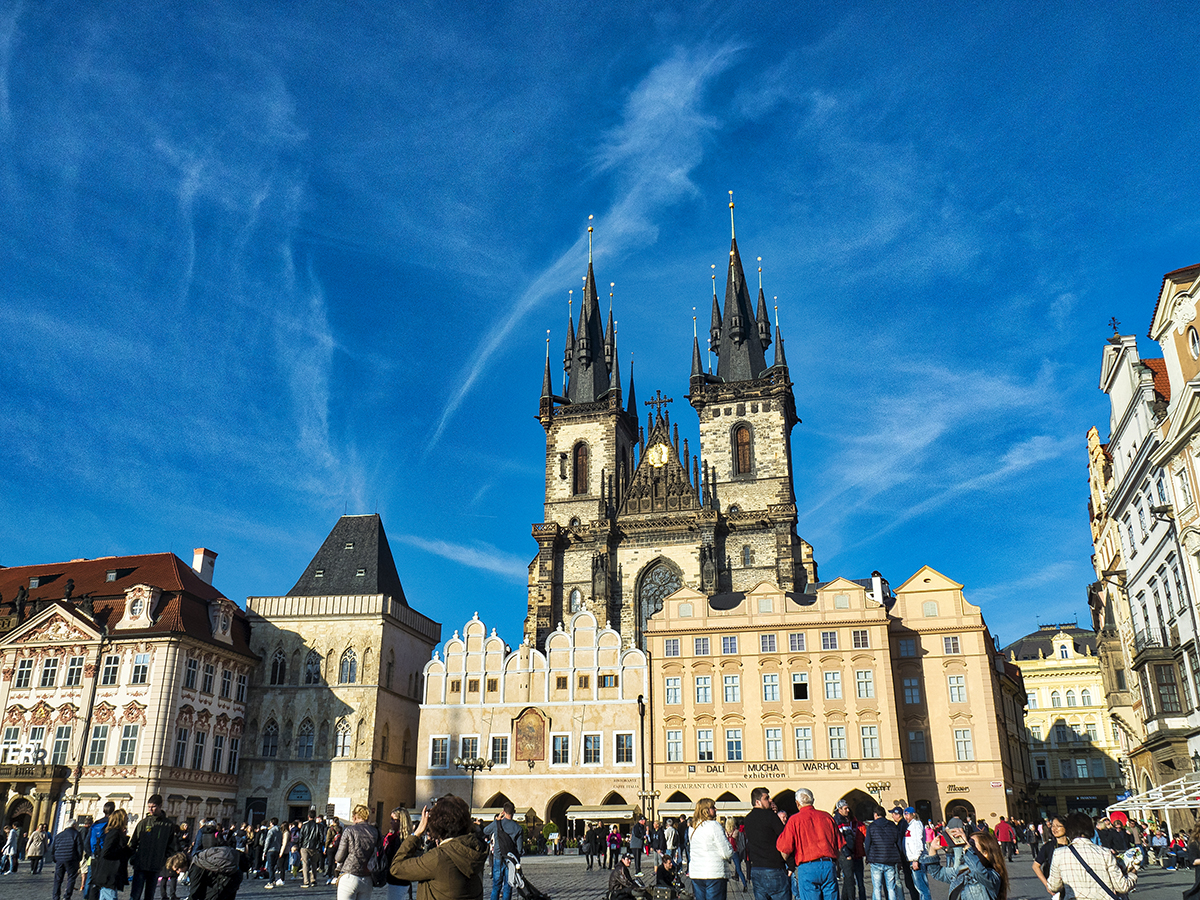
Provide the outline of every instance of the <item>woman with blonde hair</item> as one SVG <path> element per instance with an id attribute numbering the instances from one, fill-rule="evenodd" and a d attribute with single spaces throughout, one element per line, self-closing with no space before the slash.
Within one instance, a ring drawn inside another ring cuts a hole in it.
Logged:
<path id="1" fill-rule="evenodd" d="M 410 811 L 404 807 L 397 807 L 391 813 L 391 828 L 384 837 L 383 848 L 386 864 L 389 868 L 387 879 L 387 892 L 388 900 L 411 900 L 412 892 L 411 882 L 396 878 L 390 871 L 390 866 L 401 844 L 413 831 Z"/>
<path id="2" fill-rule="evenodd" d="M 696 805 L 692 828 L 689 834 L 689 876 L 693 883 L 695 900 L 727 900 L 727 875 L 726 864 L 732 857 L 732 849 L 723 829 L 717 821 L 716 803 L 710 798 L 701 798 Z"/>
<path id="3" fill-rule="evenodd" d="M 117 900 L 118 892 L 124 889 L 128 882 L 128 873 L 127 862 L 130 856 L 127 833 L 128 813 L 124 808 L 119 808 L 108 817 L 100 846 L 94 857 L 91 868 L 91 890 L 93 894 L 86 900 Z"/>
<path id="4" fill-rule="evenodd" d="M 371 860 L 380 844 L 380 837 L 376 828 L 368 823 L 370 812 L 367 806 L 360 804 L 352 809 L 353 822 L 343 830 L 335 857 L 340 871 L 337 886 L 337 900 L 370 900 L 374 886 L 371 870 Z"/>

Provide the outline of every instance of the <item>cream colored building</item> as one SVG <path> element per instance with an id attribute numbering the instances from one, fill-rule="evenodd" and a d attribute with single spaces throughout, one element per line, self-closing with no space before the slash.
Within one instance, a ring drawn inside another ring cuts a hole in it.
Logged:
<path id="1" fill-rule="evenodd" d="M 70 814 L 94 818 L 108 799 L 139 817 L 150 794 L 161 793 L 167 815 L 190 824 L 203 815 L 233 821 L 249 678 L 257 662 L 248 644 L 249 630 L 242 611 L 210 585 L 216 553 L 199 548 L 192 569 L 171 553 L 114 557 L 0 569 L 0 592 L 11 599 L 10 628 L 0 639 L 0 701 L 3 705 L 2 743 L 7 761 L 0 760 L 0 787 L 5 823 L 58 825 Z"/>
<path id="2" fill-rule="evenodd" d="M 1099 639 L 1096 632 L 1071 625 L 1048 624 L 1010 644 L 1003 651 L 1021 667 L 1027 693 L 1026 721 L 1034 778 L 1038 786 L 1035 796 L 1038 816 L 1042 818 L 1082 811 L 1095 816 L 1116 800 L 1122 784 L 1119 760 L 1121 755 L 1120 731 L 1105 703 L 1105 686 L 1100 660 L 1095 651 Z"/>
<path id="3" fill-rule="evenodd" d="M 657 808 L 660 813 L 683 812 L 701 796 L 711 796 L 728 812 L 748 809 L 751 789 L 765 784 L 784 806 L 797 786 L 811 788 L 820 807 L 832 809 L 837 799 L 849 795 L 857 808 L 869 800 L 913 804 L 926 821 L 964 813 L 993 821 L 1000 815 L 1021 815 L 1020 798 L 1028 780 L 1020 725 L 1024 698 L 1019 672 L 998 656 L 979 610 L 964 599 L 961 586 L 926 566 L 892 594 L 881 578 L 810 585 L 807 594 L 790 594 L 764 582 L 746 593 L 709 597 L 687 588 L 675 592 L 648 624 L 653 672 L 654 733 L 654 786 L 664 798 Z"/>
<path id="4" fill-rule="evenodd" d="M 444 643 L 444 655 L 436 654 L 424 667 L 424 697 L 421 708 L 417 794 L 422 800 L 452 792 L 468 800 L 476 810 L 497 808 L 510 799 L 518 809 L 577 832 L 583 820 L 625 821 L 632 818 L 644 776 L 649 780 L 649 765 L 643 762 L 638 697 L 648 697 L 648 661 L 644 651 L 622 647 L 621 635 L 584 610 L 547 635 L 544 651 L 522 644 L 513 650 L 476 616 Z M 455 760 L 482 758 L 494 764 L 474 775 L 455 766 Z M 653 721 L 648 708 L 645 739 L 648 747 Z"/>
<path id="5" fill-rule="evenodd" d="M 416 803 L 417 740 L 422 667 L 441 637 L 440 625 L 408 606 L 379 516 L 342 516 L 291 592 L 284 596 L 247 598 L 247 616 L 252 625 L 252 645 L 262 661 L 254 672 L 239 792 L 240 814 L 251 823 L 276 816 L 289 820 L 305 817 L 310 807 L 348 819 L 353 805 L 367 803 L 377 825 L 386 823 L 390 808 Z"/>

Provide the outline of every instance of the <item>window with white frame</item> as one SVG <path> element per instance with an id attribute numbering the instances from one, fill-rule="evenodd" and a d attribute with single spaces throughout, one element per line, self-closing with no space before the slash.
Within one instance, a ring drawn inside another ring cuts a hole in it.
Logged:
<path id="1" fill-rule="evenodd" d="M 854 649 L 869 649 L 869 631 L 865 629 L 852 630 L 852 645 Z"/>
<path id="2" fill-rule="evenodd" d="M 790 652 L 806 652 L 806 640 L 805 633 L 801 632 L 793 632 L 788 635 Z"/>
<path id="3" fill-rule="evenodd" d="M 773 653 L 777 652 L 777 642 L 775 634 L 760 634 L 760 652 L 765 653 Z"/>
<path id="4" fill-rule="evenodd" d="M 92 731 L 91 741 L 89 748 L 87 766 L 104 766 L 109 729 L 109 725 L 94 725 Z"/>
<path id="5" fill-rule="evenodd" d="M 966 703 L 965 676 L 961 675 L 952 675 L 948 677 L 949 698 L 950 702 L 961 703 Z"/>
<path id="6" fill-rule="evenodd" d="M 763 696 L 764 702 L 775 702 L 780 700 L 779 681 L 779 677 L 778 673 L 767 673 L 763 675 Z"/>
<path id="7" fill-rule="evenodd" d="M 1038 700 L 1036 691 L 1027 692 L 1027 702 L 1026 704 L 1028 709 L 1038 709 Z"/>
<path id="8" fill-rule="evenodd" d="M 957 761 L 972 761 L 974 758 L 971 730 L 967 728 L 965 729 L 954 729 L 954 735 L 956 754 Z"/>
<path id="9" fill-rule="evenodd" d="M 72 733 L 72 727 L 67 725 L 61 725 L 56 728 L 54 741 L 51 756 L 51 765 L 63 765 L 67 763 L 69 752 Z"/>
<path id="10" fill-rule="evenodd" d="M 506 735 L 491 736 L 490 747 L 490 761 L 497 766 L 507 766 L 509 762 L 509 737 Z"/>
<path id="11" fill-rule="evenodd" d="M 221 773 L 224 756 L 224 752 L 225 736 L 216 733 L 213 737 L 213 746 L 211 758 L 211 772 Z"/>
<path id="12" fill-rule="evenodd" d="M 583 761 L 584 765 L 600 765 L 602 762 L 602 735 L 598 733 L 583 734 Z"/>
<path id="13" fill-rule="evenodd" d="M 740 702 L 740 676 L 736 675 L 723 675 L 723 693 L 724 701 L 728 703 L 733 703 Z"/>
<path id="14" fill-rule="evenodd" d="M 668 676 L 665 679 L 664 703 L 670 705 L 681 704 L 681 676 Z"/>
<path id="15" fill-rule="evenodd" d="M 1041 742 L 1043 739 L 1043 734 L 1042 725 L 1039 723 L 1032 723 L 1029 727 L 1030 740 L 1034 742 Z"/>
<path id="16" fill-rule="evenodd" d="M 570 765 L 570 735 L 554 735 L 552 738 L 552 754 L 551 765 Z"/>
<path id="17" fill-rule="evenodd" d="M 232 671 L 223 668 L 221 678 L 221 686 L 219 696 L 224 699 L 230 699 L 232 692 Z"/>
<path id="18" fill-rule="evenodd" d="M 30 658 L 26 658 L 18 661 L 14 683 L 14 688 L 19 689 L 30 688 L 32 681 L 32 677 L 34 665 L 34 660 Z"/>
<path id="19" fill-rule="evenodd" d="M 202 671 L 201 688 L 201 692 L 208 694 L 212 694 L 214 689 L 215 677 L 215 666 L 212 664 L 205 664 Z"/>
<path id="20" fill-rule="evenodd" d="M 695 680 L 696 696 L 696 704 L 712 704 L 712 680 L 711 676 L 696 676 Z"/>
<path id="21" fill-rule="evenodd" d="M 726 759 L 729 761 L 741 761 L 743 757 L 742 728 L 730 728 L 725 731 L 726 736 L 727 754 Z"/>
<path id="22" fill-rule="evenodd" d="M 722 646 L 722 655 L 736 655 L 738 652 L 738 645 L 737 636 L 724 636 L 721 638 Z"/>
<path id="23" fill-rule="evenodd" d="M 45 688 L 55 687 L 57 676 L 60 660 L 58 657 L 49 657 L 44 661 L 41 676 L 40 687 Z"/>
<path id="24" fill-rule="evenodd" d="M 793 700 L 809 700 L 809 694 L 808 673 L 804 672 L 794 672 L 792 675 L 792 690 Z"/>
<path id="25" fill-rule="evenodd" d="M 187 751 L 190 736 L 189 729 L 185 728 L 177 728 L 173 760 L 174 767 L 178 768 L 182 768 L 186 765 Z"/>
<path id="26" fill-rule="evenodd" d="M 193 748 L 192 769 L 199 771 L 203 771 L 203 764 L 205 756 L 207 740 L 207 733 L 198 730 L 195 735 Z"/>
<path id="27" fill-rule="evenodd" d="M 830 726 L 828 729 L 830 752 L 830 759 L 843 759 L 847 758 L 846 736 L 846 730 L 844 726 Z"/>
<path id="28" fill-rule="evenodd" d="M 683 762 L 682 742 L 683 730 L 668 730 L 666 733 L 667 762 Z"/>
<path id="29" fill-rule="evenodd" d="M 460 757 L 464 759 L 476 759 L 479 755 L 479 740 L 478 736 L 461 736 L 459 745 L 460 747 Z"/>
<path id="30" fill-rule="evenodd" d="M 812 726 L 801 726 L 794 729 L 794 735 L 796 751 L 796 758 L 800 760 L 813 759 L 813 753 Z"/>
<path id="31" fill-rule="evenodd" d="M 669 638 L 664 640 L 664 657 L 678 657 L 681 655 L 680 650 L 680 638 Z"/>
<path id="32" fill-rule="evenodd" d="M 878 731 L 878 726 L 860 726 L 862 750 L 862 757 L 866 759 L 880 758 L 880 749 Z"/>
<path id="33" fill-rule="evenodd" d="M 81 685 L 84 672 L 85 662 L 85 657 L 80 656 L 71 658 L 68 664 L 64 685 L 67 687 L 75 687 Z"/>
<path id="34" fill-rule="evenodd" d="M 30 729 L 30 733 L 28 743 L 40 748 L 44 745 L 46 730 L 46 726 L 35 726 Z"/>
<path id="35" fill-rule="evenodd" d="M 899 656 L 905 658 L 916 657 L 917 653 L 916 648 L 916 639 L 900 639 L 899 644 Z"/>
<path id="36" fill-rule="evenodd" d="M 440 736 L 432 738 L 431 743 L 431 751 L 430 764 L 431 768 L 445 768 L 448 766 L 449 736 Z"/>
<path id="37" fill-rule="evenodd" d="M 238 775 L 238 770 L 240 747 L 240 738 L 230 737 L 228 758 L 226 774 L 231 775 Z"/>
<path id="38" fill-rule="evenodd" d="M 842 694 L 841 675 L 840 671 L 828 671 L 823 673 L 826 699 L 842 699 Z"/>
<path id="39" fill-rule="evenodd" d="M 943 637 L 944 653 L 948 655 L 956 655 L 961 653 L 960 637 L 956 635 Z"/>
<path id="40" fill-rule="evenodd" d="M 698 637 L 694 639 L 694 656 L 706 656 L 710 655 L 710 639 L 707 637 Z"/>
<path id="41" fill-rule="evenodd" d="M 821 631 L 821 638 L 822 650 L 828 651 L 838 649 L 838 636 L 836 631 Z"/>
<path id="42" fill-rule="evenodd" d="M 626 732 L 615 734 L 615 762 L 618 764 L 630 764 L 634 763 L 633 732 Z"/>
<path id="43" fill-rule="evenodd" d="M 134 658 L 134 662 L 132 670 L 130 683 L 135 685 L 146 684 L 148 681 L 150 653 L 137 653 Z"/>
<path id="44" fill-rule="evenodd" d="M 856 670 L 856 694 L 859 699 L 866 699 L 874 697 L 873 670 Z"/>
<path id="45" fill-rule="evenodd" d="M 185 671 L 184 688 L 190 690 L 195 690 L 197 682 L 199 665 L 197 660 L 193 658 L 188 658 L 185 663 Z"/>
<path id="46" fill-rule="evenodd" d="M 697 759 L 702 762 L 713 761 L 714 757 L 714 738 L 712 729 L 697 729 Z"/>
<path id="47" fill-rule="evenodd" d="M 243 674 L 239 674 L 236 681 L 235 701 L 241 703 L 245 702 L 247 689 L 247 676 Z"/>
<path id="48" fill-rule="evenodd" d="M 783 759 L 783 751 L 782 728 L 765 728 L 765 735 L 766 758 L 770 761 L 777 761 Z"/>

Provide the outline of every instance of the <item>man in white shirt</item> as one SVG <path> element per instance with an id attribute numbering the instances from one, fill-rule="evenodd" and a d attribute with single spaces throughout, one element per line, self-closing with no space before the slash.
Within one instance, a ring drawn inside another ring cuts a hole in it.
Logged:
<path id="1" fill-rule="evenodd" d="M 905 883 L 912 900 L 932 900 L 926 875 L 919 861 L 924 854 L 924 823 L 917 817 L 915 808 L 911 807 L 904 808 L 903 815 L 906 825 L 903 842 L 904 853 L 908 864 L 904 867 Z"/>

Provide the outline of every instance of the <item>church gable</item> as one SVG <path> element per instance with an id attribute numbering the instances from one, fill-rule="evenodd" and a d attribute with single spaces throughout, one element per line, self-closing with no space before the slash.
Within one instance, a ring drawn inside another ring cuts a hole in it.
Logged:
<path id="1" fill-rule="evenodd" d="M 671 440 L 669 420 L 659 414 L 649 435 L 620 508 L 620 516 L 639 514 L 698 511 L 701 506 L 699 494 L 680 458 L 677 426 L 675 441 Z"/>

